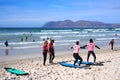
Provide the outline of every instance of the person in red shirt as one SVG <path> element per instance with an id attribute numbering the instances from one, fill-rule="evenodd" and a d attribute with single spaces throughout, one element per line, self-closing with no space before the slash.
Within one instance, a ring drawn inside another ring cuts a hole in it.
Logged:
<path id="1" fill-rule="evenodd" d="M 54 40 L 50 40 L 49 47 L 50 56 L 49 59 L 49 63 L 52 64 L 55 57 L 54 46 Z"/>
<path id="2" fill-rule="evenodd" d="M 48 41 L 45 41 L 42 47 L 43 51 L 43 65 L 45 66 L 46 61 L 47 57 L 48 49 Z"/>

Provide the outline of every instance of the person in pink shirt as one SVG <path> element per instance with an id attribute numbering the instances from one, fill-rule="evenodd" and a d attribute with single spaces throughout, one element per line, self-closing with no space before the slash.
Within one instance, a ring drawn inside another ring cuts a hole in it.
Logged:
<path id="1" fill-rule="evenodd" d="M 88 44 L 82 47 L 83 48 L 87 47 L 88 49 L 88 50 L 87 62 L 89 62 L 89 58 L 91 54 L 93 55 L 94 59 L 94 64 L 96 61 L 96 56 L 94 52 L 94 47 L 98 48 L 99 50 L 100 48 L 98 46 L 93 43 L 93 39 L 90 39 Z"/>
<path id="2" fill-rule="evenodd" d="M 72 48 L 71 46 L 71 50 L 73 48 L 74 49 L 73 54 L 74 59 L 75 58 L 74 65 L 74 67 L 77 62 L 79 58 L 80 61 L 79 65 L 80 67 L 80 63 L 81 64 L 83 60 L 79 55 L 80 48 L 79 41 L 76 41 L 76 46 L 75 44 Z"/>

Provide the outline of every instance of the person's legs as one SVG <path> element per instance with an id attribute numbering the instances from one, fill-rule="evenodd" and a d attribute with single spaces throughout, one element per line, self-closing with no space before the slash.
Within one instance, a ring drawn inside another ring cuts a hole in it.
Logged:
<path id="1" fill-rule="evenodd" d="M 43 65 L 45 65 L 47 56 L 47 52 L 43 52 Z"/>
<path id="2" fill-rule="evenodd" d="M 75 65 L 78 60 L 79 59 L 75 58 L 74 65 Z"/>
<path id="3" fill-rule="evenodd" d="M 53 51 L 52 55 L 52 59 L 51 61 L 53 64 L 53 61 L 55 57 L 55 53 Z"/>
<path id="4" fill-rule="evenodd" d="M 78 55 L 78 59 L 80 60 L 79 67 L 82 62 L 84 60 Z"/>
<path id="5" fill-rule="evenodd" d="M 111 50 L 113 50 L 113 44 L 111 44 Z"/>
<path id="6" fill-rule="evenodd" d="M 90 53 L 92 52 L 88 51 L 87 62 L 89 62 Z"/>
<path id="7" fill-rule="evenodd" d="M 51 52 L 49 60 L 49 63 L 53 63 L 53 61 L 55 57 L 55 56 L 54 52 Z"/>
<path id="8" fill-rule="evenodd" d="M 77 53 L 73 53 L 73 57 L 75 58 L 74 65 L 75 65 L 78 60 L 77 55 Z"/>
<path id="9" fill-rule="evenodd" d="M 94 58 L 94 64 L 96 61 L 96 56 L 94 52 L 92 50 L 92 54 Z"/>
<path id="10" fill-rule="evenodd" d="M 49 56 L 49 63 L 51 63 L 52 55 L 51 53 Z"/>

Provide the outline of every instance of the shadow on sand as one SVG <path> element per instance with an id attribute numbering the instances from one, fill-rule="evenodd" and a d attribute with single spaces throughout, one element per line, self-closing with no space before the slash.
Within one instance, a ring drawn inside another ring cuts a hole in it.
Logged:
<path id="1" fill-rule="evenodd" d="M 106 62 L 103 61 L 99 61 L 101 62 L 97 62 L 91 66 L 104 66 L 103 62 L 104 63 Z"/>

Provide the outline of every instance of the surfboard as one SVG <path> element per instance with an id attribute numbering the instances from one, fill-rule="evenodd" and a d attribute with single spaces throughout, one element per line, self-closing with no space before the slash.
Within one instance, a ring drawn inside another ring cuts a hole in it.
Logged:
<path id="1" fill-rule="evenodd" d="M 82 64 L 94 65 L 93 64 L 95 63 L 91 62 L 84 62 L 86 61 L 82 62 Z"/>
<path id="2" fill-rule="evenodd" d="M 93 62 L 89 62 L 83 61 L 82 64 L 94 65 L 93 64 L 95 63 Z M 78 59 L 78 64 L 80 62 Z"/>
<path id="3" fill-rule="evenodd" d="M 60 61 L 60 65 L 67 67 L 76 68 L 84 68 L 86 66 L 79 66 L 78 64 L 74 65 L 73 64 L 62 61 L 61 63 Z"/>
<path id="4" fill-rule="evenodd" d="M 4 69 L 8 72 L 13 73 L 11 74 L 22 75 L 28 75 L 28 73 L 18 69 L 11 68 L 5 67 Z"/>
<path id="5" fill-rule="evenodd" d="M 92 65 L 95 63 L 93 62 L 88 62 L 84 61 L 80 64 L 85 64 Z M 78 60 L 77 62 L 79 65 L 80 60 Z"/>

